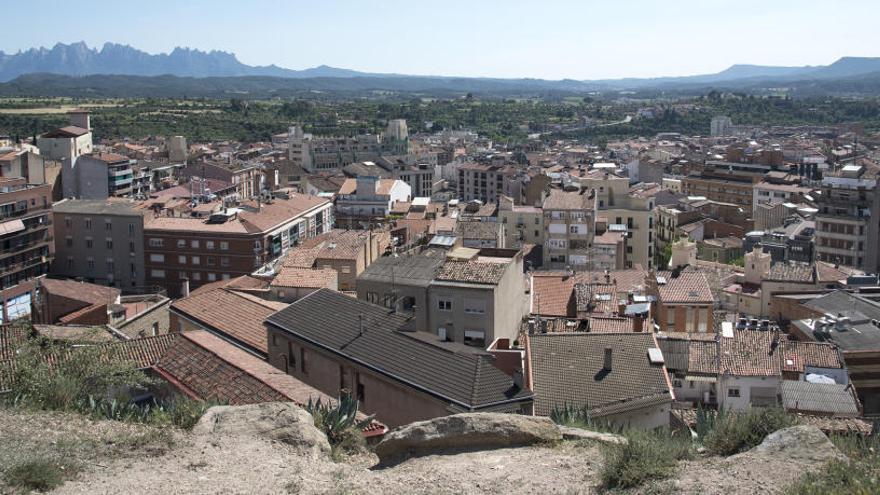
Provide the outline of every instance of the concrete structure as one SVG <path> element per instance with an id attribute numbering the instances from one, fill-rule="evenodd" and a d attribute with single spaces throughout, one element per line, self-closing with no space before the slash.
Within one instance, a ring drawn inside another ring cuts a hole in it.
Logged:
<path id="1" fill-rule="evenodd" d="M 54 130 L 37 137 L 36 145 L 40 150 L 40 154 L 45 158 L 58 161 L 73 160 L 82 155 L 91 153 L 93 149 L 92 135 L 89 121 L 88 112 L 71 112 L 71 125 Z"/>
<path id="2" fill-rule="evenodd" d="M 410 186 L 401 180 L 391 179 L 380 179 L 368 176 L 362 176 L 355 179 L 347 179 L 340 189 L 336 201 L 336 211 L 338 221 L 343 224 L 352 224 L 359 221 L 367 222 L 384 219 L 389 213 L 394 203 L 411 201 L 412 195 Z"/>
<path id="3" fill-rule="evenodd" d="M 62 180 L 64 197 L 91 200 L 130 196 L 132 191 L 133 174 L 132 165 L 134 161 L 124 156 L 112 153 L 93 153 L 80 156 L 73 159 L 65 159 L 62 164 Z"/>
<path id="4" fill-rule="evenodd" d="M 54 205 L 55 221 L 53 225 L 56 253 L 51 272 L 53 276 L 78 279 L 100 284 L 126 288 L 145 286 L 144 249 L 144 216 L 147 212 L 126 199 L 88 200 L 74 200 L 66 199 Z"/>
<path id="5" fill-rule="evenodd" d="M 880 193 L 877 189 L 877 180 L 849 177 L 824 177 L 820 191 L 815 198 L 818 211 L 815 216 L 815 242 L 816 260 L 853 267 L 869 272 L 876 272 L 878 268 L 878 246 L 880 242 L 878 235 L 878 223 L 875 217 L 880 211 Z"/>
<path id="6" fill-rule="evenodd" d="M 543 211 L 541 207 L 515 205 L 512 198 L 502 195 L 499 199 L 498 221 L 505 227 L 506 247 L 520 249 L 524 244 L 543 245 L 545 240 L 544 218 Z"/>
<path id="7" fill-rule="evenodd" d="M 511 189 L 511 180 L 516 174 L 515 168 L 511 166 L 477 163 L 465 163 L 458 166 L 458 189 L 459 199 L 465 201 L 479 200 L 485 203 L 495 203 L 502 194 L 514 198 L 515 202 L 519 195 L 514 193 Z"/>
<path id="8" fill-rule="evenodd" d="M 545 231 L 545 241 L 543 253 L 543 267 L 559 269 L 570 267 L 575 270 L 590 269 L 590 260 L 593 240 L 595 232 L 596 204 L 594 193 L 585 190 L 568 192 L 553 188 L 543 204 L 543 211 Z"/>
<path id="9" fill-rule="evenodd" d="M 187 142 L 185 137 L 181 136 L 173 136 L 169 138 L 167 146 L 168 156 L 169 162 L 174 163 L 185 163 L 188 155 Z"/>
<path id="10" fill-rule="evenodd" d="M 0 179 L 0 306 L 0 315 L 3 323 L 30 316 L 32 303 L 35 297 L 38 280 L 47 275 L 54 253 L 54 244 L 51 232 L 52 217 L 51 204 L 51 185 L 28 185 L 23 178 Z"/>

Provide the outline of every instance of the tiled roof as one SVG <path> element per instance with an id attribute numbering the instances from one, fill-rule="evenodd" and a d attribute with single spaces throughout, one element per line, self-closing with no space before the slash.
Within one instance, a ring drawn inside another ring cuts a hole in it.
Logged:
<path id="1" fill-rule="evenodd" d="M 533 272 L 531 292 L 532 296 L 532 304 L 531 313 L 540 315 L 560 317 L 576 317 L 576 299 L 574 294 L 575 278 L 557 274 L 546 274 L 539 272 Z"/>
<path id="2" fill-rule="evenodd" d="M 495 222 L 463 221 L 458 221 L 455 227 L 455 234 L 465 239 L 472 239 L 495 240 L 499 237 L 499 224 Z"/>
<path id="3" fill-rule="evenodd" d="M 331 269 L 319 269 L 288 267 L 284 265 L 269 285 L 273 287 L 306 288 L 325 288 L 336 289 L 337 281 L 337 274 L 335 270 Z"/>
<path id="4" fill-rule="evenodd" d="M 446 258 L 446 252 L 441 249 L 427 249 L 419 253 L 411 255 L 381 257 L 377 259 L 358 276 L 358 280 L 363 280 L 373 282 L 395 283 L 411 286 L 421 286 L 426 287 L 434 278 Z"/>
<path id="5" fill-rule="evenodd" d="M 687 369 L 688 373 L 710 374 L 714 375 L 718 373 L 718 345 L 716 341 L 691 340 L 688 349 L 688 364 Z"/>
<path id="6" fill-rule="evenodd" d="M 87 134 L 89 130 L 76 126 L 65 126 L 46 133 L 41 137 L 48 138 L 63 138 L 78 137 Z"/>
<path id="7" fill-rule="evenodd" d="M 44 292 L 50 295 L 54 295 L 63 297 L 77 301 L 82 301 L 84 305 L 101 304 L 109 304 L 115 302 L 122 292 L 119 289 L 111 287 L 71 280 L 67 280 L 44 278 L 40 283 Z"/>
<path id="8" fill-rule="evenodd" d="M 686 372 L 688 369 L 690 354 L 690 341 L 685 339 L 669 338 L 658 337 L 657 341 L 664 357 L 665 364 L 668 370 L 673 371 Z"/>
<path id="9" fill-rule="evenodd" d="M 795 371 L 799 373 L 804 373 L 805 367 L 832 368 L 840 369 L 844 367 L 839 354 L 837 346 L 827 343 L 809 342 L 791 341 L 785 340 L 782 346 L 781 365 L 783 371 Z"/>
<path id="10" fill-rule="evenodd" d="M 720 357 L 720 368 L 719 372 L 732 374 L 736 376 L 778 376 L 780 372 L 780 350 L 781 338 L 779 332 L 771 331 L 734 330 L 734 338 L 719 337 Z"/>
<path id="11" fill-rule="evenodd" d="M 386 196 L 390 194 L 392 188 L 397 180 L 398 179 L 378 179 L 378 184 L 376 189 L 376 195 Z M 343 195 L 347 195 L 356 194 L 356 178 L 350 178 L 345 180 L 345 181 L 340 188 L 338 194 Z"/>
<path id="12" fill-rule="evenodd" d="M 11 360 L 15 355 L 15 351 L 28 340 L 31 334 L 31 330 L 28 326 L 23 324 L 12 323 L 10 324 L 4 324 L 0 325 L 0 362 Z"/>
<path id="13" fill-rule="evenodd" d="M 399 330 L 409 321 L 404 316 L 388 312 L 386 308 L 351 298 L 333 291 L 321 289 L 303 298 L 268 318 L 267 323 L 350 361 L 356 362 L 399 383 L 471 410 L 505 402 L 530 401 L 532 394 L 514 385 L 512 378 L 493 366 L 489 357 L 470 353 L 460 353 L 423 340 Z"/>
<path id="14" fill-rule="evenodd" d="M 444 281 L 494 285 L 500 282 L 508 266 L 506 263 L 471 261 L 446 261 L 441 267 L 434 279 L 438 281 Z"/>
<path id="15" fill-rule="evenodd" d="M 279 309 L 279 305 L 221 285 L 211 284 L 192 292 L 189 296 L 173 302 L 171 306 L 172 311 L 183 314 L 213 332 L 219 333 L 244 345 L 263 356 L 268 353 L 267 333 L 262 323 L 264 319 Z"/>
<path id="16" fill-rule="evenodd" d="M 659 301 L 664 304 L 669 303 L 712 303 L 714 300 L 709 284 L 705 276 L 702 272 L 685 269 L 679 273 L 678 277 L 673 278 L 673 272 L 658 272 L 658 276 L 665 278 L 666 284 L 658 285 L 659 297 Z"/>
<path id="17" fill-rule="evenodd" d="M 810 283 L 814 281 L 813 272 L 813 266 L 809 264 L 790 262 L 781 262 L 773 264 L 768 272 L 764 277 L 765 280 L 776 281 L 798 282 L 803 283 Z"/>
<path id="18" fill-rule="evenodd" d="M 783 380 L 781 386 L 782 403 L 785 409 L 790 410 L 822 414 L 859 415 L 859 406 L 850 386 L 839 384 L 822 384 L 803 381 Z"/>
<path id="19" fill-rule="evenodd" d="M 233 405 L 249 404 L 263 402 L 292 401 L 300 405 L 306 404 L 310 398 L 328 400 L 327 396 L 258 358 L 205 331 L 190 331 L 180 334 L 175 343 L 155 363 L 156 368 L 173 378 L 200 399 L 221 401 Z"/>
<path id="20" fill-rule="evenodd" d="M 589 407 L 594 417 L 600 417 L 644 407 L 672 402 L 672 394 L 662 366 L 650 364 L 647 350 L 656 346 L 652 334 L 640 333 L 573 333 L 534 335 L 530 337 L 531 359 L 535 396 L 535 415 L 548 416 L 557 406 Z M 603 370 L 605 348 L 612 348 L 612 365 L 610 371 Z"/>
<path id="21" fill-rule="evenodd" d="M 593 200 L 585 190 L 580 192 L 574 191 L 569 192 L 558 189 L 551 189 L 549 195 L 544 201 L 542 207 L 544 211 L 551 210 L 591 210 L 593 206 Z"/>

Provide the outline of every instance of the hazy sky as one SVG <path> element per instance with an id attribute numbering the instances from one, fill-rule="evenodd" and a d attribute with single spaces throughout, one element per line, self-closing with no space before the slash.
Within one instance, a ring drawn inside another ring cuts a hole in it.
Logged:
<path id="1" fill-rule="evenodd" d="M 231 51 L 244 63 L 301 69 L 323 64 L 372 72 L 474 76 L 590 79 L 714 73 L 736 63 L 775 65 L 815 65 L 831 63 L 841 56 L 880 56 L 880 0 L 799 1 L 779 0 L 604 0 L 466 0 L 421 1 L 290 0 L 138 1 L 80 0 L 74 9 L 49 0 L 0 0 L 0 8 L 6 15 L 0 49 L 6 52 L 83 40 L 92 47 L 108 41 L 123 43 L 153 53 L 168 52 L 176 46 Z"/>

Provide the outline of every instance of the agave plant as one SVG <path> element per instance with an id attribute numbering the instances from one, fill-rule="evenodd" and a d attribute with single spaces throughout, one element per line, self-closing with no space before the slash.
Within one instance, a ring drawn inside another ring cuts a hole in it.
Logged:
<path id="1" fill-rule="evenodd" d="M 316 426 L 326 434 L 331 445 L 336 445 L 342 442 L 352 430 L 361 430 L 370 424 L 374 418 L 373 414 L 358 422 L 357 416 L 359 401 L 353 398 L 350 391 L 343 389 L 338 400 L 335 405 L 330 401 L 323 402 L 320 398 L 314 401 L 310 399 L 305 409 L 312 414 Z"/>

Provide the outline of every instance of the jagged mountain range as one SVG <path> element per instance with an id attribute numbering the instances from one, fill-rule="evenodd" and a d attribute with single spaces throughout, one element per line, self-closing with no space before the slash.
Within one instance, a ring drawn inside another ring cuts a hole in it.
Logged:
<path id="1" fill-rule="evenodd" d="M 736 65 L 718 73 L 693 76 L 591 80 L 560 80 L 477 78 L 367 73 L 346 69 L 322 66 L 301 70 L 293 70 L 275 66 L 250 66 L 239 61 L 234 54 L 221 51 L 203 51 L 179 47 L 166 54 L 150 54 L 127 45 L 107 43 L 100 48 L 90 48 L 83 42 L 68 44 L 59 43 L 51 48 L 34 48 L 12 54 L 0 52 L 0 82 L 10 81 L 0 93 L 10 93 L 10 87 L 21 88 L 35 81 L 34 75 L 39 74 L 38 81 L 62 85 L 69 79 L 45 75 L 69 76 L 71 86 L 94 85 L 94 75 L 149 76 L 155 78 L 144 83 L 159 84 L 166 79 L 155 76 L 173 76 L 177 78 L 231 78 L 236 80 L 258 77 L 264 85 L 301 90 L 313 85 L 314 89 L 357 90 L 375 89 L 410 90 L 437 88 L 462 91 L 482 90 L 487 91 L 533 90 L 574 92 L 591 91 L 656 89 L 661 90 L 682 90 L 710 87 L 746 89 L 761 85 L 789 85 L 793 87 L 807 87 L 820 92 L 840 80 L 845 87 L 874 88 L 880 80 L 880 57 L 844 57 L 826 66 L 780 67 L 776 66 Z M 229 81 L 221 81 L 225 91 L 237 85 Z M 274 78 L 299 81 L 268 81 Z M 183 81 L 184 85 L 193 86 L 192 82 Z"/>

